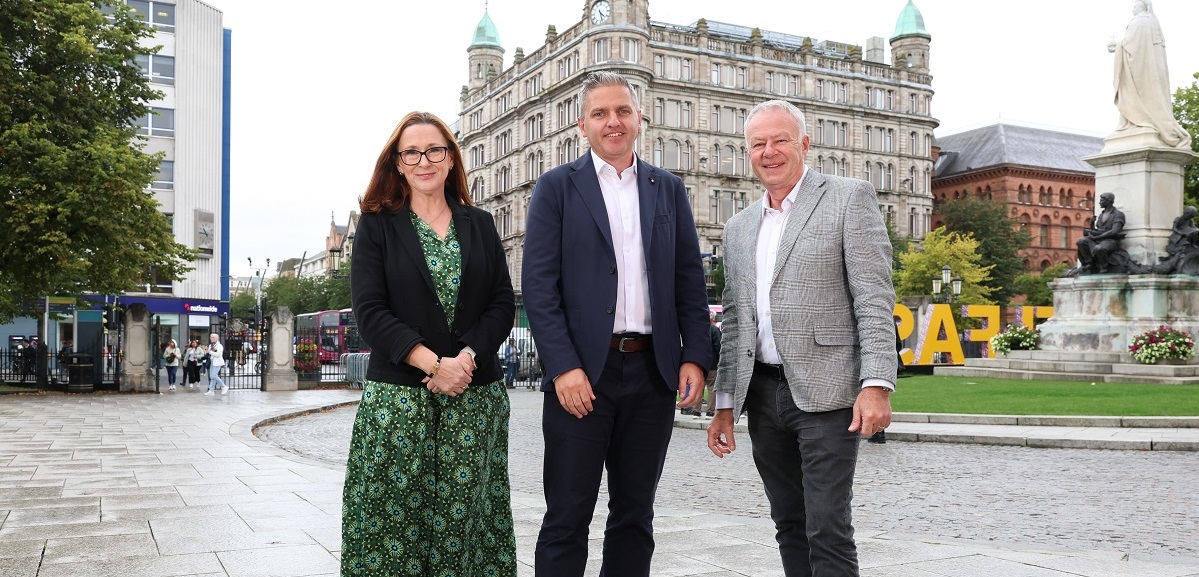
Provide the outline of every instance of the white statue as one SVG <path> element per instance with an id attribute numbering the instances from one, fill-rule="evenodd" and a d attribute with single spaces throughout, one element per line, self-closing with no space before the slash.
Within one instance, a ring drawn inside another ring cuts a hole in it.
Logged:
<path id="1" fill-rule="evenodd" d="M 1115 103 L 1121 115 L 1121 123 L 1117 131 L 1144 129 L 1155 133 L 1167 146 L 1190 149 L 1190 136 L 1174 117 L 1163 35 L 1158 21 L 1152 9 L 1151 0 L 1135 0 L 1133 7 L 1133 17 L 1127 26 L 1124 38 L 1117 43 L 1109 44 L 1109 52 L 1115 52 Z"/>

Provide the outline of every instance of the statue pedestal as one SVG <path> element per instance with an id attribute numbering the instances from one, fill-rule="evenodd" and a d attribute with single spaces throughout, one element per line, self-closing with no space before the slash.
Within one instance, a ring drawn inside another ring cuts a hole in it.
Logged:
<path id="1" fill-rule="evenodd" d="M 1175 275 L 1091 275 L 1074 278 L 1061 278 L 1050 284 L 1054 292 L 1054 316 L 1039 327 L 1042 335 L 1042 349 L 1048 351 L 1091 352 L 1127 354 L 1132 338 L 1142 332 L 1165 325 L 1199 335 L 1199 277 Z"/>
<path id="2" fill-rule="evenodd" d="M 1183 189 L 1185 166 L 1197 156 L 1188 149 L 1166 148 L 1155 135 L 1126 130 L 1115 132 L 1106 139 L 1104 148 L 1100 153 L 1083 159 L 1096 168 L 1095 181 L 1096 198 L 1101 193 L 1114 193 L 1116 200 L 1116 206 L 1125 213 L 1126 221 L 1124 229 L 1126 235 L 1121 245 L 1129 254 L 1132 260 L 1142 265 L 1156 265 L 1159 256 L 1164 256 L 1174 219 L 1182 212 L 1181 193 Z"/>

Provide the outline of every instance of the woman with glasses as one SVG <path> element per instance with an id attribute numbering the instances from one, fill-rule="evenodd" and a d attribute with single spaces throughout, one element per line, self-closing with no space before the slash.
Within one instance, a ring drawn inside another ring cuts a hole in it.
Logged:
<path id="1" fill-rule="evenodd" d="M 372 351 L 351 441 L 343 497 L 342 575 L 490 575 L 516 577 L 515 548 L 507 460 L 509 403 L 496 353 L 514 324 L 515 304 L 505 254 L 491 215 L 471 204 L 461 151 L 446 124 L 432 114 L 414 111 L 400 122 L 378 157 L 369 186 L 360 200 L 361 213 L 351 259 L 352 304 L 360 333 Z"/>

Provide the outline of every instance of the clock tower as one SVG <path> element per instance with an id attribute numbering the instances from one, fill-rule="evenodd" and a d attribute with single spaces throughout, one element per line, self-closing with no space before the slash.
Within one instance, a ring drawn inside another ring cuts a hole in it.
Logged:
<path id="1" fill-rule="evenodd" d="M 648 30 L 649 19 L 648 12 L 648 0 L 584 0 L 583 7 L 583 17 L 592 27 L 610 25 L 632 26 Z"/>

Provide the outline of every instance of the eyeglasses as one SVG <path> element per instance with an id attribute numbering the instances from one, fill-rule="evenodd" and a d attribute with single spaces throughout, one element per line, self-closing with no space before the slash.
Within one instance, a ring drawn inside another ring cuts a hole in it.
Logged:
<path id="1" fill-rule="evenodd" d="M 437 163 L 445 160 L 448 152 L 448 147 L 440 146 L 432 147 L 422 152 L 414 149 L 410 149 L 396 152 L 395 153 L 405 165 L 414 166 L 420 164 L 422 156 L 427 159 L 431 163 Z"/>

